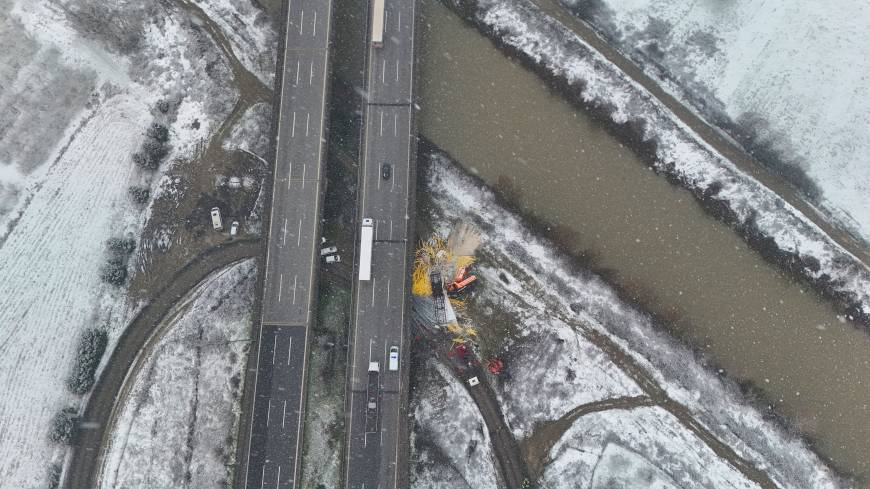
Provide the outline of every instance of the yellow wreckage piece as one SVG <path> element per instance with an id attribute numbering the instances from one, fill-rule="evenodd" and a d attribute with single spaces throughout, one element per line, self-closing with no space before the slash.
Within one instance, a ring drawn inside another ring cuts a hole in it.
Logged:
<path id="1" fill-rule="evenodd" d="M 419 296 L 432 296 L 432 289 L 429 277 L 429 267 L 419 261 L 415 265 L 412 276 L 412 294 Z"/>

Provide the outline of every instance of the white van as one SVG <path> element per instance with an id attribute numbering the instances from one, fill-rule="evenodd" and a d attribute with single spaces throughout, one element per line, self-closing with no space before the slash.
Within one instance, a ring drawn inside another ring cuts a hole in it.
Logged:
<path id="1" fill-rule="evenodd" d="M 389 371 L 398 371 L 399 367 L 399 348 L 396 346 L 392 346 L 389 351 L 388 366 Z"/>
<path id="2" fill-rule="evenodd" d="M 211 209 L 211 216 L 213 227 L 215 231 L 220 231 L 223 229 L 221 216 L 219 207 L 215 207 Z"/>

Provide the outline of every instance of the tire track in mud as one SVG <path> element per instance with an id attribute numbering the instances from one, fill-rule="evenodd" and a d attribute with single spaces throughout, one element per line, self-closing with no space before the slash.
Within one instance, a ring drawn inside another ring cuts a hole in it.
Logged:
<path id="1" fill-rule="evenodd" d="M 225 133 L 244 113 L 248 108 L 257 103 L 271 101 L 272 95 L 272 89 L 268 87 L 242 64 L 234 52 L 231 44 L 216 23 L 197 5 L 189 0 L 173 0 L 180 8 L 202 21 L 203 28 L 214 41 L 229 62 L 234 81 L 239 93 L 239 97 L 230 114 L 213 135 L 210 144 L 203 155 L 209 155 L 213 151 L 222 151 L 221 145 L 215 143 L 222 142 Z"/>
<path id="2" fill-rule="evenodd" d="M 619 369 L 631 378 L 646 395 L 651 405 L 660 407 L 675 417 L 681 425 L 690 431 L 720 458 L 730 464 L 748 479 L 765 489 L 778 489 L 777 485 L 766 474 L 738 454 L 728 445 L 720 440 L 701 423 L 694 418 L 688 408 L 672 399 L 660 385 L 653 379 L 651 375 L 613 341 L 604 334 L 578 323 L 576 319 L 568 317 L 554 309 L 554 314 L 561 320 L 570 325 L 586 339 L 603 351 Z"/>
<path id="3" fill-rule="evenodd" d="M 532 436 L 520 442 L 520 449 L 527 462 L 531 474 L 537 481 L 543 474 L 545 465 L 549 462 L 549 454 L 552 448 L 562 437 L 578 418 L 585 415 L 603 411 L 618 409 L 627 410 L 639 407 L 657 406 L 655 402 L 648 396 L 630 396 L 613 398 L 590 402 L 576 407 L 557 420 L 544 422 L 535 427 Z"/>

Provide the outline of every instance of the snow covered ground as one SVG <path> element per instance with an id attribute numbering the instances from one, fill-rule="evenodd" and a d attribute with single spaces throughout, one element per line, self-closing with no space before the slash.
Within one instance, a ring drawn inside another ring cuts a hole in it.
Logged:
<path id="1" fill-rule="evenodd" d="M 476 294 L 474 300 L 477 308 L 497 308 L 511 312 L 513 321 L 522 325 L 525 338 L 510 345 L 509 365 L 536 365 L 546 358 L 546 368 L 513 368 L 505 381 L 495 385 L 507 422 L 517 438 L 526 438 L 532 435 L 536 424 L 559 419 L 575 407 L 593 402 L 620 397 L 638 396 L 644 394 L 629 377 L 612 363 L 600 349 L 577 333 L 560 319 L 546 315 L 546 304 L 535 300 L 537 292 L 502 268 L 497 269 L 485 265 L 475 268 L 480 280 L 487 285 Z"/>
<path id="2" fill-rule="evenodd" d="M 747 481 L 741 473 L 726 463 L 667 412 L 657 407 L 640 407 L 630 411 L 616 410 L 588 414 L 579 418 L 551 450 L 552 461 L 544 474 L 542 487 L 565 488 L 586 487 L 593 489 L 626 488 L 691 489 L 738 489 L 758 488 L 757 484 Z"/>
<path id="3" fill-rule="evenodd" d="M 458 380 L 452 376 L 448 369 L 433 359 L 429 359 L 422 374 L 426 379 L 417 384 L 411 407 L 414 423 L 411 436 L 412 452 L 410 472 L 412 488 L 417 489 L 465 488 L 470 489 L 497 489 L 497 479 L 490 439 L 485 423 L 475 404 Z"/>
<path id="4" fill-rule="evenodd" d="M 476 183 L 439 154 L 434 154 L 420 163 L 429 166 L 426 185 L 436 205 L 434 221 L 439 232 L 445 235 L 457 220 L 466 219 L 478 227 L 486 238 L 475 270 L 483 276 L 484 288 L 494 287 L 491 297 L 507 299 L 482 304 L 484 308 L 502 308 L 513 317 L 521 338 L 512 341 L 520 346 L 540 341 L 542 333 L 567 340 L 562 353 L 597 364 L 579 363 L 577 369 L 590 369 L 591 375 L 577 375 L 577 386 L 589 386 L 593 394 L 558 395 L 565 400 L 566 406 L 554 406 L 503 394 L 509 418 L 552 419 L 577 406 L 567 404 L 618 395 L 633 394 L 637 388 L 650 389 L 628 382 L 597 350 L 582 346 L 574 352 L 568 345 L 573 334 L 580 346 L 584 332 L 604 335 L 622 350 L 669 398 L 686 407 L 692 418 L 740 456 L 762 470 L 782 488 L 839 488 L 840 482 L 801 440 L 786 432 L 745 402 L 736 388 L 695 361 L 692 353 L 656 328 L 649 318 L 621 300 L 611 288 L 594 274 L 578 271 L 546 242 L 537 237 L 514 216 L 498 205 L 493 194 Z M 655 455 L 646 448 L 673 435 L 665 420 L 658 420 L 662 433 L 654 433 L 639 445 L 627 445 L 628 450 Z M 693 460 L 681 458 L 701 480 L 708 468 L 704 454 L 691 448 Z M 526 382 L 549 382 L 547 373 L 516 376 Z M 518 387 L 515 379 L 508 382 L 506 388 L 530 393 L 538 384 Z M 511 427 L 522 436 L 529 432 L 526 424 Z M 717 471 L 720 480 L 732 480 L 731 475 Z M 542 346 L 528 347 L 530 352 L 549 348 L 545 342 Z M 556 363 L 563 366 L 571 360 L 560 360 Z M 536 314 L 542 319 L 535 321 L 529 319 Z M 481 291 L 484 301 L 489 292 Z M 599 454 L 606 447 L 599 445 Z"/>
<path id="5" fill-rule="evenodd" d="M 175 307 L 159 330 L 166 332 L 143 361 L 139 370 L 128 382 L 132 384 L 118 415 L 102 469 L 101 488 L 187 487 L 194 488 L 222 487 L 232 480 L 232 468 L 244 375 L 249 343 L 245 341 L 250 335 L 256 271 L 254 260 L 246 260 L 211 275 Z"/>
<path id="6" fill-rule="evenodd" d="M 255 6 L 255 2 L 248 0 L 190 0 L 202 9 L 216 23 L 227 37 L 232 45 L 232 49 L 246 69 L 254 74 L 269 88 L 273 85 L 276 57 L 276 48 L 278 37 L 270 19 L 265 11 Z"/>
<path id="7" fill-rule="evenodd" d="M 832 4 L 821 2 L 766 2 L 762 0 L 740 0 L 723 4 L 716 2 L 675 2 L 664 0 L 562 0 L 565 5 L 594 25 L 600 33 L 670 91 L 753 149 L 772 150 L 776 155 L 755 154 L 765 159 L 779 158 L 783 164 L 799 167 L 819 187 L 819 205 L 838 223 L 870 242 L 870 165 L 866 164 L 870 146 L 870 59 L 865 55 L 869 39 L 870 5 L 860 0 L 845 0 Z"/>
<path id="8" fill-rule="evenodd" d="M 475 19 L 503 43 L 517 51 L 529 61 L 575 87 L 582 87 L 582 102 L 607 110 L 614 123 L 630 125 L 646 141 L 655 143 L 655 169 L 675 179 L 704 199 L 722 204 L 738 229 L 745 235 L 758 235 L 771 239 L 780 252 L 795 259 L 783 259 L 783 264 L 791 267 L 849 306 L 854 313 L 870 319 L 870 270 L 836 243 L 796 209 L 710 148 L 646 91 L 564 27 L 548 18 L 527 0 L 466 0 L 475 10 Z"/>
<path id="9" fill-rule="evenodd" d="M 259 103 L 250 107 L 234 125 L 229 136 L 223 143 L 223 148 L 228 150 L 235 149 L 250 153 L 262 159 L 266 158 L 269 147 L 271 116 L 271 105 L 264 103 Z"/>
<path id="10" fill-rule="evenodd" d="M 162 171 L 176 157 L 189 156 L 229 114 L 236 98 L 228 63 L 212 40 L 183 11 L 153 0 L 131 2 L 127 0 L 0 0 L 0 134 L 0 267 L 4 279 L 0 287 L 0 384 L 6 387 L 0 408 L 0 488 L 28 489 L 45 487 L 47 465 L 62 461 L 66 449 L 50 443 L 47 436 L 51 417 L 64 406 L 80 407 L 82 399 L 70 394 L 63 383 L 73 364 L 76 344 L 82 331 L 92 326 L 107 329 L 114 340 L 139 306 L 127 302 L 124 289 L 107 286 L 100 279 L 100 268 L 107 260 L 105 241 L 112 237 L 138 237 L 150 212 L 131 202 L 127 187 L 151 182 L 153 199 Z M 172 151 L 162 169 L 148 177 L 131 162 L 131 154 L 140 146 L 158 100 L 172 100 L 175 120 L 170 129 Z"/>

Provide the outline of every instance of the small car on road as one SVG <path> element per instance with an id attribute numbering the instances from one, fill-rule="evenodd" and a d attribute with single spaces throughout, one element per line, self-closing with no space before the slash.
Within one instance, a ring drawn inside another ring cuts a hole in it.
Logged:
<path id="1" fill-rule="evenodd" d="M 384 163 L 382 166 L 382 171 L 381 175 L 384 180 L 388 180 L 391 178 L 392 174 L 392 165 L 388 164 L 389 163 Z"/>
<path id="2" fill-rule="evenodd" d="M 231 224 L 230 231 L 230 235 L 231 237 L 235 237 L 238 233 L 239 226 L 239 222 L 234 220 Z"/>

